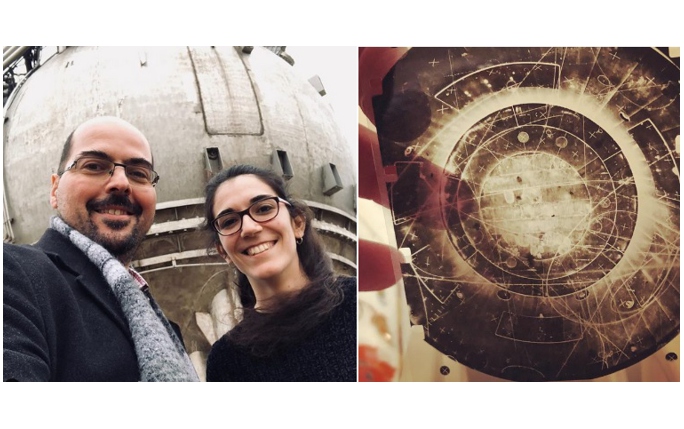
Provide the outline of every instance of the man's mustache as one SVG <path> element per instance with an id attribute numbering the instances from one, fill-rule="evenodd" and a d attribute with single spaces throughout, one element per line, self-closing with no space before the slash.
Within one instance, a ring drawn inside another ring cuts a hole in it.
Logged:
<path id="1" fill-rule="evenodd" d="M 134 215 L 139 216 L 142 212 L 142 207 L 138 204 L 131 201 L 125 196 L 114 194 L 112 194 L 102 200 L 97 201 L 91 200 L 86 204 L 86 208 L 90 211 L 100 211 L 109 206 L 117 206 L 122 208 Z"/>

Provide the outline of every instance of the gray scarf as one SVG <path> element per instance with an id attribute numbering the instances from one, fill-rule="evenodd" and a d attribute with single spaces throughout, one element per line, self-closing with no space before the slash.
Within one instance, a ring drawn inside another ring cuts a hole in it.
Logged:
<path id="1" fill-rule="evenodd" d="M 135 347 L 140 373 L 142 381 L 200 381 L 183 346 L 163 313 L 153 300 L 148 300 L 133 277 L 124 266 L 105 249 L 69 226 L 57 216 L 51 218 L 50 227 L 65 236 L 75 245 L 98 267 L 117 298 L 129 325 Z"/>

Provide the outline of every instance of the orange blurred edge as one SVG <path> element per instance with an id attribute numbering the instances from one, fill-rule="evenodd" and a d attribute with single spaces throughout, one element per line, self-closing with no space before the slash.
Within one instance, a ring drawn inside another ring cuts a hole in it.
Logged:
<path id="1" fill-rule="evenodd" d="M 397 369 L 387 362 L 379 358 L 377 348 L 372 346 L 361 344 L 359 347 L 359 382 L 387 382 L 392 381 Z"/>

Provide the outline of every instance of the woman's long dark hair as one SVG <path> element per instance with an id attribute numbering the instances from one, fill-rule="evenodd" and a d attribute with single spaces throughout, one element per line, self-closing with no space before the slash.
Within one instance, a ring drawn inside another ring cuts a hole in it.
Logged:
<path id="1" fill-rule="evenodd" d="M 308 285 L 300 291 L 290 294 L 278 296 L 277 302 L 269 302 L 265 312 L 257 313 L 254 307 L 256 303 L 254 292 L 247 277 L 239 271 L 236 284 L 244 312 L 243 320 L 227 334 L 233 343 L 246 349 L 256 356 L 269 356 L 286 345 L 300 341 L 317 328 L 320 324 L 343 299 L 341 289 L 335 285 L 335 277 L 330 259 L 326 252 L 322 241 L 312 226 L 312 212 L 304 203 L 295 199 L 287 193 L 285 181 L 273 171 L 249 165 L 236 165 L 220 172 L 210 180 L 205 189 L 205 221 L 204 228 L 211 237 L 211 247 L 221 246 L 218 233 L 213 229 L 215 195 L 219 186 L 229 179 L 243 175 L 254 175 L 270 187 L 279 197 L 288 201 L 290 206 L 285 205 L 293 219 L 298 216 L 302 217 L 305 221 L 304 235 L 301 243 L 296 245 L 300 264 L 309 281 Z"/>

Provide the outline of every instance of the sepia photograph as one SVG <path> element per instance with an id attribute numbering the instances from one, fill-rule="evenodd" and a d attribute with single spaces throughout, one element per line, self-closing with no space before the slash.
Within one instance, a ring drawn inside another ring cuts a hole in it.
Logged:
<path id="1" fill-rule="evenodd" d="M 360 152 L 360 225 L 360 380 L 365 381 L 679 381 L 680 277 L 680 48 L 480 48 L 370 48 L 361 48 L 359 64 Z M 384 275 L 365 271 L 366 254 L 384 268 Z"/>

